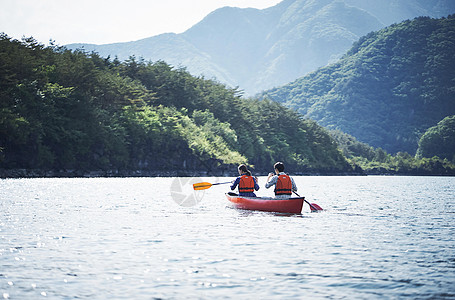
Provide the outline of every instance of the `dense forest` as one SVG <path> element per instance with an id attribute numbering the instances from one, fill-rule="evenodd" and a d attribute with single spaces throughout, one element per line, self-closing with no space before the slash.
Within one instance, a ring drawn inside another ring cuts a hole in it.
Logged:
<path id="1" fill-rule="evenodd" d="M 32 38 L 25 38 L 21 41 L 12 39 L 5 34 L 0 34 L 0 177 L 34 176 L 163 176 L 186 175 L 235 175 L 237 163 L 248 163 L 256 174 L 269 172 L 274 162 L 280 160 L 287 164 L 287 171 L 299 174 L 455 174 L 455 166 L 448 159 L 432 158 L 415 158 L 404 152 L 393 156 L 381 149 L 375 149 L 340 131 L 328 131 L 300 114 L 276 102 L 242 97 L 242 92 L 214 81 L 192 76 L 183 68 L 176 69 L 162 61 L 152 62 L 132 57 L 123 62 L 78 50 L 74 51 L 56 45 L 44 46 Z"/>
<path id="2" fill-rule="evenodd" d="M 455 115 L 452 115 L 445 118 L 435 126 L 428 129 L 422 136 L 419 141 L 419 146 L 416 157 L 420 158 L 427 157 L 432 157 L 436 156 L 443 159 L 447 159 L 455 163 Z"/>
<path id="3" fill-rule="evenodd" d="M 350 134 L 360 141 L 375 147 L 379 147 L 391 153 L 407 152 L 413 155 L 417 152 L 419 137 L 430 127 L 434 126 L 445 117 L 455 114 L 455 14 L 446 18 L 436 19 L 421 17 L 395 24 L 360 38 L 340 61 L 320 69 L 287 85 L 264 92 L 262 96 L 282 103 L 301 112 L 305 117 L 315 120 L 322 126 Z"/>
<path id="4" fill-rule="evenodd" d="M 184 69 L 176 69 L 161 61 L 151 62 L 133 57 L 123 62 L 78 50 L 72 51 L 56 45 L 44 46 L 32 38 L 25 38 L 21 41 L 12 39 L 5 34 L 0 35 L 0 170 L 20 169 L 54 171 L 59 174 L 80 175 L 92 171 L 101 171 L 103 175 L 153 174 L 157 175 L 214 174 L 236 173 L 236 164 L 247 163 L 257 172 L 269 171 L 276 160 L 284 161 L 290 172 L 350 173 L 354 169 L 341 153 L 327 131 L 312 121 L 303 119 L 301 115 L 275 102 L 242 98 L 241 91 L 227 87 L 215 81 L 192 76 Z"/>

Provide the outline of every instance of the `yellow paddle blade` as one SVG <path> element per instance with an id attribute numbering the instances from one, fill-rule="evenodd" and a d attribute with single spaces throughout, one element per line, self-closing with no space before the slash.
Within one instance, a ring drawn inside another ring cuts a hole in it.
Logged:
<path id="1" fill-rule="evenodd" d="M 213 185 L 211 183 L 205 182 L 200 182 L 202 183 L 197 183 L 193 184 L 194 191 L 195 190 L 204 190 L 209 188 Z"/>

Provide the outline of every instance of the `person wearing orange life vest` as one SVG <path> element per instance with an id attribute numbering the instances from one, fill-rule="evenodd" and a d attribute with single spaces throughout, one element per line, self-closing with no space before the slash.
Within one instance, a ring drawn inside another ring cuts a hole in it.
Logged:
<path id="1" fill-rule="evenodd" d="M 270 172 L 265 186 L 267 189 L 274 185 L 275 185 L 275 198 L 289 198 L 292 194 L 292 192 L 296 192 L 297 188 L 293 178 L 288 175 L 284 172 L 284 165 L 281 161 L 274 164 L 275 174 Z"/>
<path id="2" fill-rule="evenodd" d="M 231 186 L 231 190 L 233 190 L 238 186 L 239 193 L 238 194 L 239 196 L 243 196 L 256 197 L 254 190 L 259 190 L 259 186 L 257 183 L 257 178 L 253 177 L 251 173 L 244 164 L 240 164 L 242 165 L 239 165 L 238 170 L 240 176 L 235 179 L 237 180 L 233 181 L 233 182 Z"/>

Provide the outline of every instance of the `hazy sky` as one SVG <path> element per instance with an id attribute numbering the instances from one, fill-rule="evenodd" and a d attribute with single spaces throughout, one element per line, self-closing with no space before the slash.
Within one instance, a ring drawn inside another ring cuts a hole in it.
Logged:
<path id="1" fill-rule="evenodd" d="M 19 39 L 23 36 L 28 37 L 32 36 L 40 42 L 46 44 L 52 39 L 59 45 L 78 42 L 102 44 L 116 42 L 132 41 L 168 32 L 181 33 L 204 18 L 207 14 L 222 6 L 265 8 L 273 6 L 283 0 L 0 0 L 0 31 L 11 37 Z"/>

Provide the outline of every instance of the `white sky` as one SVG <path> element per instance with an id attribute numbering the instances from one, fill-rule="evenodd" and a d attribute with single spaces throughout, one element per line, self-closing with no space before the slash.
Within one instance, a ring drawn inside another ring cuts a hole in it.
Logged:
<path id="1" fill-rule="evenodd" d="M 0 0 L 0 31 L 11 37 L 19 39 L 23 36 L 28 37 L 32 36 L 41 43 L 45 44 L 54 39 L 59 46 L 71 43 L 87 43 L 104 44 L 108 43 L 132 41 L 168 32 L 181 33 L 200 21 L 208 14 L 218 8 L 226 6 L 241 7 L 252 7 L 261 9 L 273 6 L 283 0 Z"/>

